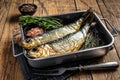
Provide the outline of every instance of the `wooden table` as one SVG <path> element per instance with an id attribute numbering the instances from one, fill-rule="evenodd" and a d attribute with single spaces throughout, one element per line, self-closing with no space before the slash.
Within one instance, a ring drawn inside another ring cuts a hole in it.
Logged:
<path id="1" fill-rule="evenodd" d="M 106 18 L 116 27 L 119 32 L 120 30 L 120 0 L 0 0 L 0 46 L 0 80 L 23 80 L 23 75 L 22 75 L 18 61 L 13 57 L 12 52 L 12 46 L 11 42 L 12 36 L 16 31 L 17 33 L 17 29 L 20 27 L 18 23 L 18 17 L 21 15 L 19 11 L 18 10 L 18 5 L 21 3 L 35 3 L 38 7 L 38 8 L 37 12 L 33 15 L 38 16 L 43 16 L 55 14 L 59 14 L 63 13 L 89 9 L 90 6 L 97 14 L 101 19 L 102 17 Z M 111 71 L 92 71 L 79 73 L 72 76 L 67 80 L 120 80 L 120 66 L 117 70 Z M 95 63 L 99 63 L 111 61 L 118 61 L 116 62 L 120 63 L 120 36 L 118 35 L 119 36 L 115 37 L 114 47 L 110 52 L 109 50 L 108 54 L 96 61 Z"/>

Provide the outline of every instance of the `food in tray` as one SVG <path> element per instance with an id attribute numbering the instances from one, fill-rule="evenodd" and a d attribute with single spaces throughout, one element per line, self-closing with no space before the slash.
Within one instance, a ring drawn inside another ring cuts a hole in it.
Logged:
<path id="1" fill-rule="evenodd" d="M 75 45 L 73 40 L 73 44 L 71 41 L 65 39 L 71 38 L 70 39 L 77 39 L 76 36 L 73 38 L 72 36 L 76 34 L 80 31 L 77 31 L 75 32 L 65 36 L 57 40 L 55 40 L 51 42 L 46 43 L 32 49 L 28 50 L 24 49 L 22 50 L 29 66 L 36 68 L 42 68 L 51 66 L 60 64 L 64 62 L 64 63 L 73 61 L 77 61 L 78 60 L 83 62 L 84 61 L 82 60 L 95 58 L 103 56 L 109 51 L 111 46 L 112 46 L 114 42 L 114 38 L 113 37 L 102 22 L 98 16 L 93 12 L 94 18 L 93 22 L 91 23 L 95 22 L 97 24 L 94 26 L 90 26 L 89 32 L 87 34 L 85 38 L 85 41 L 79 45 L 78 44 L 79 49 L 75 46 L 72 47 L 74 48 L 68 46 L 66 47 L 65 45 L 69 44 L 74 45 Z M 72 23 L 78 20 L 86 11 L 79 11 L 75 12 L 56 15 L 46 16 L 46 18 L 52 17 L 53 18 L 57 18 L 61 20 L 63 25 L 67 25 Z M 26 24 L 26 21 L 29 20 L 27 16 L 27 19 L 23 20 L 22 20 L 25 26 L 22 25 L 20 28 L 21 28 L 22 40 L 32 39 L 25 36 L 24 30 L 26 26 L 28 26 L 29 23 Z M 49 46 L 55 44 L 59 46 L 58 43 L 62 43 L 60 46 L 60 48 L 61 50 L 61 45 L 64 47 L 62 52 L 66 52 L 64 53 L 60 53 L 59 48 L 59 47 L 55 47 L 55 49 L 54 50 L 52 46 Z M 83 23 L 79 30 L 82 31 L 84 25 L 87 25 L 86 21 L 83 21 Z M 51 30 L 53 30 L 53 27 L 50 31 L 48 31 L 46 30 L 44 34 L 45 34 L 52 31 Z M 33 20 L 29 22 L 32 23 L 34 22 L 34 18 Z M 89 17 L 85 20 L 88 20 L 89 21 L 90 17 Z M 55 35 L 53 34 L 50 39 Z M 65 40 L 66 41 L 69 42 L 66 44 Z M 13 49 L 16 49 L 14 47 L 13 45 Z M 90 24 L 88 21 L 89 25 L 91 25 Z M 68 47 L 69 49 L 67 52 Z M 20 54 L 16 55 L 19 56 Z M 77 36 L 80 37 L 80 36 L 81 35 Z M 34 38 L 33 36 L 32 40 Z M 24 17 L 26 18 L 25 15 Z M 77 43 L 79 42 L 74 42 Z M 56 51 L 57 48 L 57 53 Z M 56 54 L 51 54 L 54 53 Z M 90 15 L 92 15 L 91 13 Z M 74 40 L 76 41 L 78 40 Z M 63 43 L 61 42 L 65 42 Z M 76 48 L 76 52 L 75 50 Z M 16 50 L 12 50 L 14 51 Z M 83 32 L 84 34 L 84 31 Z M 82 32 L 81 33 L 82 35 Z"/>
<path id="2" fill-rule="evenodd" d="M 42 36 L 37 36 L 33 38 L 28 38 L 22 42 L 22 47 L 26 49 L 32 49 L 43 44 L 56 40 L 57 40 L 66 36 L 72 33 L 77 32 L 85 21 L 90 18 L 91 15 L 93 15 L 91 11 L 92 10 L 89 10 L 85 13 L 84 13 L 82 17 L 74 23 L 69 24 L 64 26 L 57 29 L 52 30 L 41 35 Z"/>
<path id="3" fill-rule="evenodd" d="M 63 26 L 61 23 L 60 19 L 56 18 L 47 17 L 45 18 L 46 17 L 42 18 L 44 17 L 33 16 L 27 15 L 23 15 L 25 16 L 21 16 L 19 19 L 19 23 L 23 26 L 24 29 L 24 27 L 34 25 L 43 26 L 45 30 L 50 30 L 61 27 L 62 26 Z"/>
<path id="4" fill-rule="evenodd" d="M 44 29 L 40 27 L 34 27 L 26 31 L 25 35 L 31 37 L 32 37 L 43 34 L 44 33 Z"/>
<path id="5" fill-rule="evenodd" d="M 94 47 L 99 46 L 99 42 L 101 41 L 100 38 L 97 38 L 94 36 L 94 31 L 92 32 L 90 32 L 91 28 L 90 28 L 92 21 L 93 23 L 94 17 L 93 12 L 91 10 L 87 10 L 89 11 L 86 11 L 80 19 L 79 19 L 74 23 L 69 24 L 59 28 L 48 31 L 43 33 L 43 31 L 39 32 L 43 35 L 38 35 L 37 31 L 35 30 L 38 30 L 38 27 L 33 27 L 26 31 L 24 32 L 26 32 L 26 36 L 33 36 L 30 38 L 26 38 L 22 43 L 22 47 L 25 49 L 27 49 L 27 56 L 29 56 L 31 58 L 39 58 L 43 57 L 54 56 L 60 54 L 72 52 L 77 51 L 80 49 L 82 49 Z M 24 27 L 27 25 L 31 24 L 32 22 L 27 23 L 27 22 L 24 23 L 21 19 L 22 24 L 24 24 L 23 28 Z M 29 16 L 26 17 L 30 20 Z M 35 25 L 37 24 L 35 23 L 34 23 Z M 34 20 L 33 18 L 32 20 Z M 88 32 L 89 30 L 89 34 Z M 98 37 L 98 35 L 96 36 Z M 25 17 L 27 16 L 24 16 Z M 47 28 L 46 29 L 47 31 Z"/>
<path id="6" fill-rule="evenodd" d="M 88 31 L 89 31 L 90 26 L 91 22 L 93 19 L 94 18 L 90 18 L 89 20 L 90 21 L 86 23 L 82 28 L 82 29 L 77 32 L 74 33 L 69 35 L 62 39 L 55 42 L 50 43 L 42 45 L 35 49 L 33 49 L 28 52 L 28 56 L 32 57 L 33 58 L 37 58 L 44 57 L 53 56 L 59 54 L 63 54 L 64 53 L 76 51 L 81 47 L 82 47 L 82 46 L 86 39 Z"/>

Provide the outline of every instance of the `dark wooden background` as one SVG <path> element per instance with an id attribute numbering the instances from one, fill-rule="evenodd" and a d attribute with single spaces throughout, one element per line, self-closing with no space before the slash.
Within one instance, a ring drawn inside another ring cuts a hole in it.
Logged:
<path id="1" fill-rule="evenodd" d="M 38 9 L 36 13 L 34 14 L 37 16 L 43 16 L 55 14 L 59 14 L 63 13 L 89 9 L 90 6 L 97 14 L 101 19 L 102 17 L 106 18 L 116 27 L 119 32 L 120 30 L 120 0 L 0 0 L 0 80 L 23 80 L 23 77 L 20 68 L 19 64 L 16 59 L 17 58 L 14 58 L 12 54 L 11 39 L 13 34 L 18 31 L 19 27 L 18 21 L 18 17 L 21 15 L 19 11 L 18 10 L 18 5 L 21 3 L 35 3 L 38 7 Z M 70 77 L 68 80 L 120 80 L 120 68 L 119 68 L 115 71 L 97 71 L 85 72 L 79 73 L 75 75 Z M 96 62 L 94 63 L 99 63 L 111 61 L 118 61 L 116 62 L 120 63 L 120 37 L 119 35 L 115 37 L 114 48 L 106 55 L 102 58 L 100 59 Z"/>

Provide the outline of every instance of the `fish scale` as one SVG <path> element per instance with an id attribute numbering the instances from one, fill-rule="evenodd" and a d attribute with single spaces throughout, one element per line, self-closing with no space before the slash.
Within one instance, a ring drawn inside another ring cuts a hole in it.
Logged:
<path id="1" fill-rule="evenodd" d="M 43 45 L 37 48 L 40 48 L 44 53 L 44 54 L 40 52 L 36 51 L 29 51 L 28 55 L 32 57 L 32 54 L 33 56 L 38 54 L 43 55 L 38 57 L 44 57 L 51 56 L 59 54 L 67 53 L 68 52 L 77 51 L 83 44 L 84 43 L 87 36 L 88 31 L 90 27 L 90 23 L 86 23 L 82 28 L 81 30 L 73 34 L 71 34 L 67 36 L 63 39 L 59 40 L 58 41 Z M 46 54 L 44 50 L 44 49 L 48 50 L 49 53 L 48 54 L 46 50 Z"/>
<path id="2" fill-rule="evenodd" d="M 57 40 L 64 37 L 68 35 L 76 32 L 79 31 L 79 30 L 86 19 L 87 21 L 87 18 L 89 18 L 92 12 L 90 11 L 92 10 L 89 10 L 85 13 L 84 13 L 82 17 L 75 22 L 67 25 L 64 25 L 63 27 L 56 29 L 50 31 L 45 33 L 42 35 L 37 36 L 33 38 L 28 38 L 23 41 L 22 43 L 22 47 L 26 49 L 32 49 L 43 44 L 56 40 Z M 29 39 L 29 42 L 28 40 Z"/>

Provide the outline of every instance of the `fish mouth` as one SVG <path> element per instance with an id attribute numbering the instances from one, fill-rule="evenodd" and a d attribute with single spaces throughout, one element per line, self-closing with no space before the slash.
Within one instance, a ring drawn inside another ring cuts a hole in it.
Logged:
<path id="1" fill-rule="evenodd" d="M 32 39 L 31 38 L 27 38 L 29 39 L 24 40 L 21 44 L 23 48 L 27 49 L 27 48 L 31 48 L 30 45 L 33 44 L 34 44 Z M 28 47 L 28 46 L 29 46 L 30 47 Z"/>
<path id="2" fill-rule="evenodd" d="M 27 43 L 31 43 L 33 41 L 31 40 L 33 39 L 29 38 L 24 41 Z"/>

